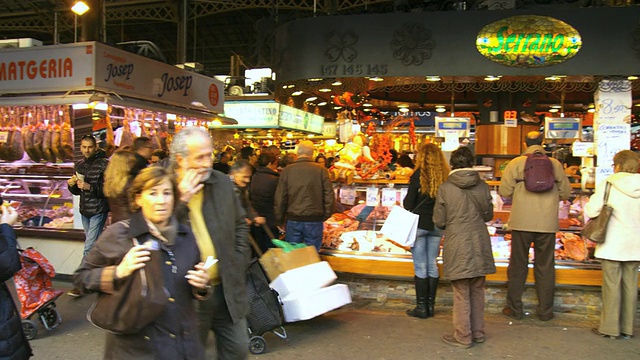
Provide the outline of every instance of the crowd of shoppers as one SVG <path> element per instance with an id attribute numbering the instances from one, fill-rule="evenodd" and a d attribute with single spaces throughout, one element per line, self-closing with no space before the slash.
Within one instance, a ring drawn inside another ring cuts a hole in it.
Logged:
<path id="1" fill-rule="evenodd" d="M 248 236 L 252 233 L 262 253 L 274 245 L 270 241 L 284 229 L 285 241 L 321 247 L 324 222 L 335 211 L 335 196 L 326 165 L 332 160 L 321 154 L 316 157 L 312 141 L 300 141 L 295 153 L 282 155 L 276 146 L 262 148 L 259 156 L 252 147 L 243 147 L 234 162 L 230 152 L 221 152 L 219 162 L 213 163 L 213 142 L 207 130 L 188 126 L 174 136 L 170 154 L 155 152 L 149 138 L 135 138 L 132 150 L 117 150 L 108 161 L 91 135 L 81 138 L 82 160 L 75 165 L 76 174 L 68 181 L 69 190 L 80 197 L 80 210 L 86 235 L 83 260 L 75 275 L 75 288 L 68 293 L 77 297 L 88 291 L 111 293 L 126 278 L 152 262 L 154 251 L 146 244 L 134 246 L 132 237 L 158 242 L 169 303 L 167 310 L 136 335 L 107 334 L 106 359 L 120 358 L 129 353 L 141 358 L 200 359 L 211 330 L 215 334 L 218 359 L 245 359 L 248 353 L 246 271 L 250 256 Z M 437 288 L 441 275 L 453 284 L 453 332 L 444 334 L 441 341 L 464 349 L 485 341 L 484 316 L 484 296 L 485 276 L 496 272 L 486 222 L 493 218 L 492 199 L 487 185 L 473 168 L 475 160 L 470 148 L 462 147 L 452 153 L 448 165 L 443 152 L 434 143 L 419 148 L 403 207 L 419 215 L 416 239 L 411 249 L 417 305 L 406 314 L 424 319 L 434 316 Z M 558 202 L 569 198 L 570 186 L 562 163 L 550 158 L 556 179 L 552 191 L 528 192 L 523 181 L 527 155 L 544 151 L 541 133 L 527 134 L 525 154 L 510 161 L 504 170 L 499 193 L 513 202 L 508 226 L 512 233 L 505 315 L 519 320 L 524 316 L 522 298 L 527 274 L 529 249 L 533 243 L 535 254 L 534 270 L 538 300 L 537 317 L 544 322 L 552 319 L 555 284 L 555 234 L 558 229 Z M 633 219 L 639 217 L 640 179 L 637 154 L 624 150 L 614 157 L 614 173 L 607 181 L 611 184 L 609 202 L 615 209 L 605 243 L 597 246 L 595 256 L 603 261 L 603 308 L 600 326 L 591 330 L 600 337 L 631 337 L 637 299 L 637 282 L 640 248 L 631 238 L 640 230 Z M 585 209 L 589 216 L 597 216 L 602 205 L 604 186 L 600 186 Z M 395 166 L 413 167 L 412 158 L 400 156 Z M 219 261 L 206 270 L 202 263 L 210 256 Z M 442 275 L 436 261 L 442 243 L 443 256 Z M 11 350 L 29 356 L 31 349 L 27 346 Z M 102 233 L 109 210 L 113 224 Z M 2 241 L 12 233 L 3 226 Z M 0 257 L 7 247 L 0 241 Z M 8 239 L 8 248 L 16 248 Z M 189 328 L 199 332 L 180 331 Z M 3 350 L 0 336 L 0 355 Z"/>

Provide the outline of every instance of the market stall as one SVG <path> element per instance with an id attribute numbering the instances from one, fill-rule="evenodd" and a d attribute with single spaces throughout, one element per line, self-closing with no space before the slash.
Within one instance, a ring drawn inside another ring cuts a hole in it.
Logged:
<path id="1" fill-rule="evenodd" d="M 67 181 L 74 173 L 74 161 L 80 160 L 79 141 L 84 134 L 93 134 L 98 140 L 98 144 L 109 154 L 118 147 L 130 146 L 136 136 L 150 136 L 155 147 L 166 149 L 173 133 L 183 126 L 206 126 L 218 118 L 223 108 L 222 83 L 214 79 L 94 42 L 0 50 L 0 192 L 5 200 L 13 203 L 19 214 L 18 233 L 22 247 L 35 246 L 53 263 L 59 273 L 72 274 L 81 259 L 84 236 L 78 211 L 78 199 L 67 190 Z M 222 123 L 231 123 L 231 119 L 222 119 Z"/>

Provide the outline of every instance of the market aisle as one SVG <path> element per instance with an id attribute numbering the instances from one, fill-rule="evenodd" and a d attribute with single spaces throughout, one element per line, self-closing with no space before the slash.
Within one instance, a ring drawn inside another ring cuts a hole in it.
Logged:
<path id="1" fill-rule="evenodd" d="M 449 309 L 440 309 L 435 319 L 420 320 L 408 317 L 398 310 L 371 310 L 361 304 L 357 304 L 346 309 L 339 310 L 312 320 L 286 325 L 289 341 L 282 340 L 270 333 L 265 335 L 268 347 L 267 353 L 249 358 L 262 360 L 277 359 L 330 360 L 351 359 L 470 359 L 629 359 L 640 358 L 640 328 L 636 327 L 636 336 L 629 340 L 614 340 L 598 338 L 589 331 L 595 322 L 578 319 L 572 316 L 560 315 L 552 321 L 545 323 L 532 319 L 514 322 L 499 314 L 488 314 L 487 319 L 487 342 L 465 350 L 451 347 L 439 341 L 442 332 L 450 330 L 451 314 Z M 96 360 L 101 359 L 104 339 L 103 333 L 86 321 L 85 316 L 94 296 L 72 299 L 65 295 L 56 303 L 64 321 L 59 327 L 49 332 L 40 325 L 38 336 L 31 342 L 36 355 L 34 359 Z M 69 283 L 55 282 L 54 287 L 65 291 L 71 287 Z M 212 354 L 212 343 L 208 347 L 208 353 Z"/>

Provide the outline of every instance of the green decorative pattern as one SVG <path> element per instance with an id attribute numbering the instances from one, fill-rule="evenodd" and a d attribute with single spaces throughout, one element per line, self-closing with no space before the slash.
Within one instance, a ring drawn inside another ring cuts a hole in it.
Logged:
<path id="1" fill-rule="evenodd" d="M 575 56 L 580 49 L 582 44 L 581 37 L 577 30 L 564 22 L 550 17 L 530 15 L 512 16 L 498 21 L 483 27 L 478 34 L 476 41 L 477 50 L 484 56 L 489 59 L 507 66 L 530 68 L 548 66 L 561 63 Z"/>

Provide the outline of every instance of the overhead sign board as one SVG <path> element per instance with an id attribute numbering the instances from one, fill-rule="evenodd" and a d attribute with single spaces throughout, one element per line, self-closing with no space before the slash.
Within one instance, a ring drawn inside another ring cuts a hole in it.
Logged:
<path id="1" fill-rule="evenodd" d="M 551 17 L 532 15 L 519 15 L 503 19 L 483 27 L 478 34 L 476 40 L 477 51 L 490 60 L 511 67 L 533 68 L 553 65 L 561 63 L 575 56 L 581 48 L 582 40 L 577 30 L 563 21 Z"/>
<path id="2" fill-rule="evenodd" d="M 581 126 L 581 118 L 551 118 L 547 117 L 545 120 L 545 138 L 550 139 L 579 139 L 582 131 Z"/>
<path id="3" fill-rule="evenodd" d="M 97 90 L 114 93 L 120 96 L 125 96 L 188 108 L 219 113 L 223 111 L 223 83 L 213 78 L 185 70 L 96 42 L 84 42 L 71 44 L 0 50 L 0 94 L 16 94 Z"/>
<path id="4" fill-rule="evenodd" d="M 222 126 L 217 128 L 279 128 L 305 131 L 320 135 L 323 131 L 324 117 L 272 101 L 228 101 L 224 107 L 224 113 L 226 117 L 234 118 L 239 123 L 236 125 Z"/>

